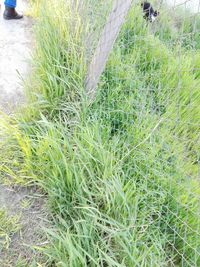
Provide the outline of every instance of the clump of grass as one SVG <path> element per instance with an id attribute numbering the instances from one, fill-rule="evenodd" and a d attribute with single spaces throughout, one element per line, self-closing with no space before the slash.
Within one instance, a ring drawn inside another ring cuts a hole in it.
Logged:
<path id="1" fill-rule="evenodd" d="M 199 37 L 200 25 L 199 13 L 194 14 L 188 9 L 186 9 L 184 5 L 179 6 L 175 8 L 171 7 L 171 6 L 166 4 L 162 4 L 159 8 L 160 14 L 158 21 L 154 26 L 155 35 L 159 37 L 163 42 L 167 44 L 168 47 L 172 47 L 177 44 L 181 45 L 184 48 L 188 50 L 200 49 L 200 41 Z"/>
<path id="2" fill-rule="evenodd" d="M 43 2 L 45 1 L 37 0 L 30 0 L 29 3 L 28 10 L 26 11 L 26 15 L 30 16 L 36 19 L 37 18 L 39 17 L 41 6 L 42 2 Z"/>
<path id="3" fill-rule="evenodd" d="M 198 178 L 199 145 L 197 135 L 199 129 L 200 111 L 198 105 L 200 97 L 198 90 L 200 82 L 198 72 L 193 66 L 192 54 L 200 54 L 196 46 L 192 53 L 179 44 L 167 45 L 167 36 L 153 35 L 150 26 L 146 25 L 139 11 L 140 7 L 132 9 L 116 43 L 100 82 L 96 99 L 89 107 L 83 93 L 88 49 L 85 46 L 85 38 L 93 27 L 89 24 L 86 29 L 82 27 L 91 21 L 84 21 L 79 12 L 73 14 L 68 3 L 57 4 L 51 0 L 43 10 L 42 19 L 37 28 L 37 61 L 35 67 L 33 94 L 31 98 L 34 103 L 29 111 L 30 116 L 20 116 L 1 128 L 2 133 L 7 139 L 7 156 L 3 159 L 2 173 L 15 175 L 18 181 L 22 180 L 39 184 L 47 194 L 52 215 L 52 229 L 47 229 L 50 245 L 43 250 L 49 259 L 48 263 L 63 266 L 75 267 L 80 266 L 118 266 L 122 267 L 145 266 L 200 266 L 200 227 L 199 198 L 200 188 Z M 84 10 L 85 14 L 90 14 L 90 2 L 88 2 L 88 10 Z M 195 64 L 199 65 L 197 56 Z M 56 7 L 56 21 L 54 16 Z"/>
<path id="4" fill-rule="evenodd" d="M 19 216 L 9 216 L 6 211 L 5 209 L 0 209 L 0 254 L 2 250 L 8 249 L 10 242 L 12 236 L 19 231 L 20 227 L 19 220 Z"/>
<path id="5" fill-rule="evenodd" d="M 40 18 L 36 26 L 36 42 L 34 66 L 34 76 L 29 86 L 27 86 L 28 96 L 30 98 L 30 102 L 34 103 L 32 109 L 30 106 L 27 112 L 27 117 L 34 115 L 34 116 L 38 116 L 36 110 L 42 110 L 46 114 L 51 118 L 60 113 L 65 109 L 69 111 L 71 107 L 67 105 L 69 103 L 78 101 L 82 92 L 83 84 L 86 70 L 86 66 L 84 61 L 83 36 L 83 27 L 86 27 L 86 34 L 87 32 L 87 23 L 82 23 L 79 17 L 76 7 L 72 8 L 70 1 L 62 1 L 58 3 L 57 1 L 43 1 L 40 10 Z M 55 11 L 51 13 L 53 9 Z"/>

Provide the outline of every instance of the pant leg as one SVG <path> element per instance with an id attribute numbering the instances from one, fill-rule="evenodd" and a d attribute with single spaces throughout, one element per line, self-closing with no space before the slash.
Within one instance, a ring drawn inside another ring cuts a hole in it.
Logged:
<path id="1" fill-rule="evenodd" d="M 16 6 L 16 4 L 17 0 L 5 0 L 4 5 L 5 3 L 6 8 L 7 7 L 15 8 Z"/>

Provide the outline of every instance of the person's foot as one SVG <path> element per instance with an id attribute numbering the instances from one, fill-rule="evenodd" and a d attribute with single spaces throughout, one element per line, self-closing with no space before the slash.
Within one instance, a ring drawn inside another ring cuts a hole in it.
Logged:
<path id="1" fill-rule="evenodd" d="M 16 8 L 6 7 L 5 6 L 5 10 L 3 15 L 4 19 L 9 20 L 15 19 L 19 19 L 23 18 L 23 15 L 22 14 L 18 14 L 15 9 Z"/>

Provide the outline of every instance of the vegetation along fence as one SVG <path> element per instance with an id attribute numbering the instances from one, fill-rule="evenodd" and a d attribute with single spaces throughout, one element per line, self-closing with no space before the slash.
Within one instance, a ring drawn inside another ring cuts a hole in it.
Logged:
<path id="1" fill-rule="evenodd" d="M 151 5 L 154 10 L 150 8 L 146 13 L 144 1 L 119 1 L 100 1 L 108 14 L 103 21 L 101 12 L 95 11 L 95 20 L 101 25 L 95 48 L 91 57 L 86 78 L 86 89 L 90 100 L 101 103 L 97 116 L 109 133 L 111 138 L 115 140 L 116 152 L 122 156 L 116 166 L 121 172 L 118 177 L 113 176 L 109 185 L 110 189 L 109 196 L 112 200 L 111 211 L 124 222 L 123 229 L 119 225 L 105 237 L 115 247 L 119 241 L 122 250 L 117 252 L 115 259 L 124 259 L 124 266 L 200 266 L 200 193 L 199 152 L 200 144 L 199 140 L 200 112 L 200 1 L 152 1 Z M 116 198 L 113 187 L 121 192 Z M 116 211 L 112 211 L 115 202 L 119 203 Z M 139 258 L 140 253 L 147 258 Z"/>
<path id="2" fill-rule="evenodd" d="M 30 89 L 32 99 L 25 112 L 11 124 L 11 131 L 5 135 L 10 143 L 2 147 L 5 151 L 2 155 L 2 171 L 20 182 L 27 179 L 40 185 L 46 193 L 53 216 L 51 230 L 47 231 L 50 240 L 45 251 L 51 266 L 84 267 L 113 267 L 200 266 L 200 99 L 200 1 L 163 1 L 150 0 L 151 6 L 138 0 L 51 0 L 44 1 L 36 27 L 36 48 L 33 77 Z"/>

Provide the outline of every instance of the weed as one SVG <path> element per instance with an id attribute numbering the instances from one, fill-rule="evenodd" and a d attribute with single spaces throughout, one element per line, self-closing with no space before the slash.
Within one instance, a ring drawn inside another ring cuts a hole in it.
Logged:
<path id="1" fill-rule="evenodd" d="M 4 249 L 8 249 L 10 243 L 10 239 L 14 234 L 18 232 L 20 228 L 19 221 L 19 216 L 9 216 L 4 209 L 1 209 L 0 212 L 0 252 Z"/>

